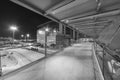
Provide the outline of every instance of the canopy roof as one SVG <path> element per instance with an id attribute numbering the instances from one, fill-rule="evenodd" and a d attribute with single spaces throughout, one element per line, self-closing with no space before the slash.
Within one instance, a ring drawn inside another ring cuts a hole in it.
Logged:
<path id="1" fill-rule="evenodd" d="M 120 11 L 120 0 L 10 0 L 35 12 L 42 15 L 47 17 L 55 21 L 60 22 L 67 24 L 80 31 L 80 32 L 95 38 L 102 43 L 107 44 L 105 45 L 112 49 L 114 50 L 119 49 L 120 49 L 120 30 L 119 26 L 120 22 L 120 15 L 119 17 Z"/>

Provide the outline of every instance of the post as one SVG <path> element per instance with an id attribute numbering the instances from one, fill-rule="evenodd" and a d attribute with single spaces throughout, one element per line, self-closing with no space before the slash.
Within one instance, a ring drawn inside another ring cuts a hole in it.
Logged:
<path id="1" fill-rule="evenodd" d="M 62 34 L 64 33 L 63 29 L 64 27 L 60 22 L 59 25 L 59 33 Z"/>
<path id="2" fill-rule="evenodd" d="M 13 39 L 12 38 L 13 41 L 13 45 L 14 43 L 14 38 L 15 32 L 17 29 L 17 27 L 13 25 L 14 26 L 10 26 L 10 30 L 11 29 L 13 33 L 12 37 Z"/>
<path id="3" fill-rule="evenodd" d="M 75 41 L 75 30 L 73 30 L 73 38 Z"/>
<path id="4" fill-rule="evenodd" d="M 25 42 L 27 42 L 27 36 L 25 34 Z"/>
<path id="5" fill-rule="evenodd" d="M 105 56 L 105 51 L 103 47 L 103 77 L 104 75 L 104 69 L 105 71 L 104 67 L 105 63 L 104 62 L 105 58 L 104 60 Z"/>
<path id="6" fill-rule="evenodd" d="M 0 53 L 0 78 L 2 75 L 2 68 L 1 57 L 1 51 Z"/>
<path id="7" fill-rule="evenodd" d="M 26 34 L 26 41 L 29 41 L 30 34 Z"/>
<path id="8" fill-rule="evenodd" d="M 14 44 L 14 37 L 15 31 L 13 29 L 13 46 Z"/>
<path id="9" fill-rule="evenodd" d="M 45 57 L 47 57 L 47 31 L 45 31 Z"/>
<path id="10" fill-rule="evenodd" d="M 24 35 L 21 35 L 21 41 L 25 40 L 24 39 Z"/>
<path id="11" fill-rule="evenodd" d="M 63 34 L 66 35 L 66 27 L 67 26 L 63 25 L 64 30 L 62 31 L 64 31 Z"/>

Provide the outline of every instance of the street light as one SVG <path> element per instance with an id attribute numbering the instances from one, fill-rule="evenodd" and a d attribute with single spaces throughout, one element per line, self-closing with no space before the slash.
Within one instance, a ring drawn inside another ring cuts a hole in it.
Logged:
<path id="1" fill-rule="evenodd" d="M 49 30 L 49 28 L 46 28 L 45 31 L 48 32 Z"/>
<path id="2" fill-rule="evenodd" d="M 21 35 L 22 39 L 24 36 L 25 35 Z"/>
<path id="3" fill-rule="evenodd" d="M 22 33 L 21 37 L 21 41 L 25 40 L 24 39 L 24 35 Z"/>
<path id="4" fill-rule="evenodd" d="M 55 33 L 58 31 L 54 30 L 52 31 Z"/>
<path id="5" fill-rule="evenodd" d="M 16 26 L 12 25 L 11 27 L 10 25 L 10 31 L 11 29 L 13 33 L 12 38 L 13 36 L 13 43 L 14 45 L 14 41 L 15 31 L 19 30 L 18 29 Z"/>
<path id="6" fill-rule="evenodd" d="M 30 34 L 25 35 L 29 38 L 30 36 Z"/>

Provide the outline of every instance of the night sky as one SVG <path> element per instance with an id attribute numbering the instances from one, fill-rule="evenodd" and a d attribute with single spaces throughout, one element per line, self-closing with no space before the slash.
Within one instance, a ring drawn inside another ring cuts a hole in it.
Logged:
<path id="1" fill-rule="evenodd" d="M 11 25 L 15 25 L 18 26 L 18 30 L 19 29 L 15 34 L 15 38 L 20 38 L 20 35 L 23 34 L 30 33 L 32 38 L 35 38 L 36 36 L 36 34 L 37 26 L 46 22 L 50 21 L 50 20 L 40 15 L 29 10 L 14 3 L 8 0 L 0 0 L 0 37 L 11 37 L 12 35 L 12 31 L 9 30 L 9 26 Z"/>

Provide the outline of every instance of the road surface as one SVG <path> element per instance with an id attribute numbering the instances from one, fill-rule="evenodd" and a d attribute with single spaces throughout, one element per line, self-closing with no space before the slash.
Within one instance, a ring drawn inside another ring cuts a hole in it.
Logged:
<path id="1" fill-rule="evenodd" d="M 5 76 L 4 79 L 5 80 L 95 80 L 94 77 L 94 72 L 92 60 L 92 44 L 90 43 L 83 43 L 81 44 L 75 44 L 71 47 L 65 48 L 64 50 L 57 54 L 44 60 L 43 60 L 36 64 L 28 68 L 27 69 L 15 74 L 16 75 L 12 75 L 12 73 L 11 72 L 11 76 L 6 78 Z"/>

